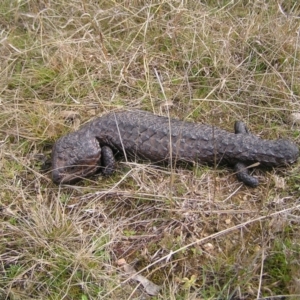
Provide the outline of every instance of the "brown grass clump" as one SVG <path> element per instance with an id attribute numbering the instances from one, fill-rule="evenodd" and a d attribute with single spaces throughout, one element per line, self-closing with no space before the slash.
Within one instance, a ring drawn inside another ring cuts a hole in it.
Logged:
<path id="1" fill-rule="evenodd" d="M 297 299 L 300 295 L 300 231 L 300 205 L 299 162 L 289 168 L 272 170 L 254 170 L 262 183 L 257 189 L 250 189 L 237 182 L 230 169 L 198 166 L 181 166 L 171 169 L 167 166 L 153 166 L 142 162 L 118 163 L 118 172 L 111 177 L 95 177 L 73 186 L 55 186 L 43 168 L 55 140 L 93 117 L 117 108 L 140 108 L 159 114 L 168 114 L 177 118 L 213 124 L 231 131 L 235 120 L 245 120 L 252 132 L 269 139 L 286 137 L 299 144 L 299 127 L 290 117 L 300 110 L 300 60 L 299 44 L 300 8 L 296 1 L 114 1 L 2 0 L 0 4 L 0 106 L 0 160 L 1 168 L 0 229 L 1 235 L 0 258 L 0 299 L 285 299 Z M 159 295 L 150 297 L 139 284 L 128 276 L 116 262 L 123 258 L 145 277 L 161 287 Z"/>

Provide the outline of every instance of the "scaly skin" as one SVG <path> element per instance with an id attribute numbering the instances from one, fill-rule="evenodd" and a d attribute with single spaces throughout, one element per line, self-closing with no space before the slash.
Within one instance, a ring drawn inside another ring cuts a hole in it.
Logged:
<path id="1" fill-rule="evenodd" d="M 252 187 L 258 184 L 252 184 L 243 174 L 240 166 L 250 165 L 257 162 L 265 166 L 282 166 L 294 163 L 297 159 L 299 154 L 298 147 L 290 141 L 281 139 L 271 141 L 261 139 L 247 132 L 247 129 L 235 130 L 237 134 L 228 132 L 213 126 L 203 125 L 171 119 L 143 111 L 121 111 L 109 113 L 84 125 L 79 130 L 62 137 L 54 144 L 52 155 L 52 180 L 57 183 L 71 183 L 93 174 L 102 166 L 105 174 L 111 174 L 114 169 L 114 160 L 112 150 L 116 150 L 124 154 L 126 159 L 130 157 L 137 157 L 149 160 L 153 162 L 170 161 L 170 158 L 174 161 L 198 162 L 204 164 L 224 164 L 235 165 L 238 172 L 243 175 L 237 177 Z"/>

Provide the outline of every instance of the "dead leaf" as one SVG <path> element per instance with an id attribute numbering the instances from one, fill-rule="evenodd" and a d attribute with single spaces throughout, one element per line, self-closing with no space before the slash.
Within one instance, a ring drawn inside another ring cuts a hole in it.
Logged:
<path id="1" fill-rule="evenodd" d="M 276 188 L 284 190 L 285 188 L 285 182 L 284 178 L 281 177 L 276 175 L 273 175 L 273 177 L 275 185 Z"/>
<path id="2" fill-rule="evenodd" d="M 135 280 L 141 283 L 143 286 L 145 290 L 149 295 L 153 295 L 153 296 L 158 294 L 161 288 L 161 287 L 155 284 L 149 280 L 145 277 L 139 274 L 136 273 L 138 273 L 131 265 L 127 264 L 125 259 L 119 259 L 117 263 L 118 263 L 118 265 L 123 267 L 124 271 L 131 277 L 131 279 Z"/>
<path id="3" fill-rule="evenodd" d="M 62 118 L 68 121 L 74 121 L 76 119 L 80 119 L 80 114 L 78 112 L 74 111 L 73 111 L 67 110 L 69 111 L 63 111 L 60 113 Z"/>
<path id="4" fill-rule="evenodd" d="M 66 123 L 70 123 L 74 129 L 75 130 L 77 130 L 79 127 L 81 122 L 80 119 L 80 114 L 78 112 L 72 111 L 63 111 L 61 112 L 61 116 L 65 121 Z"/>

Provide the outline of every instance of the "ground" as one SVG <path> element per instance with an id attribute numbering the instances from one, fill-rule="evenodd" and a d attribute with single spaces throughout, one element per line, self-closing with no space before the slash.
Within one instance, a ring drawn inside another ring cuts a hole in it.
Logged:
<path id="1" fill-rule="evenodd" d="M 265 139 L 287 138 L 300 145 L 300 132 L 295 115 L 300 109 L 300 57 L 299 46 L 300 6 L 297 1 L 166 1 L 18 0 L 2 0 L 0 4 L 0 123 L 0 229 L 2 240 L 0 247 L 0 299 L 266 299 L 297 299 L 300 295 L 300 213 L 300 187 L 299 162 L 285 168 L 255 169 L 253 174 L 259 178 L 261 184 L 255 189 L 247 187 L 237 181 L 231 168 L 224 166 L 179 165 L 152 165 L 148 162 L 119 160 L 116 174 L 110 177 L 96 176 L 73 185 L 53 185 L 47 164 L 54 141 L 95 117 L 115 109 L 141 109 L 183 120 L 211 124 L 232 132 L 235 120 L 245 121 L 251 132 Z M 120 261 L 125 262 L 161 288 L 160 293 L 151 296 L 121 265 Z"/>

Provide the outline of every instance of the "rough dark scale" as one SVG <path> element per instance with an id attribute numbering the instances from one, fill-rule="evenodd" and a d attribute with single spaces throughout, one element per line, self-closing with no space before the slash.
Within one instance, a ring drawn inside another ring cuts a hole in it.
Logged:
<path id="1" fill-rule="evenodd" d="M 252 181 L 253 177 L 244 172 L 243 167 L 258 162 L 262 165 L 269 166 L 282 166 L 293 163 L 297 160 L 299 154 L 298 147 L 290 141 L 281 139 L 271 141 L 261 139 L 249 133 L 246 128 L 237 123 L 234 134 L 213 126 L 199 124 L 171 119 L 143 111 L 130 111 L 112 112 L 96 119 L 86 124 L 79 130 L 62 137 L 54 144 L 52 155 L 52 180 L 57 183 L 72 183 L 84 177 L 94 174 L 101 166 L 101 160 L 105 165 L 101 167 L 106 170 L 106 174 L 112 173 L 114 166 L 114 159 L 110 150 L 105 147 L 102 151 L 100 147 L 107 146 L 111 149 L 124 153 L 125 157 L 139 157 L 155 162 L 174 160 L 214 164 L 224 163 L 234 166 L 239 174 L 238 178 L 250 186 L 255 186 L 259 183 Z"/>

